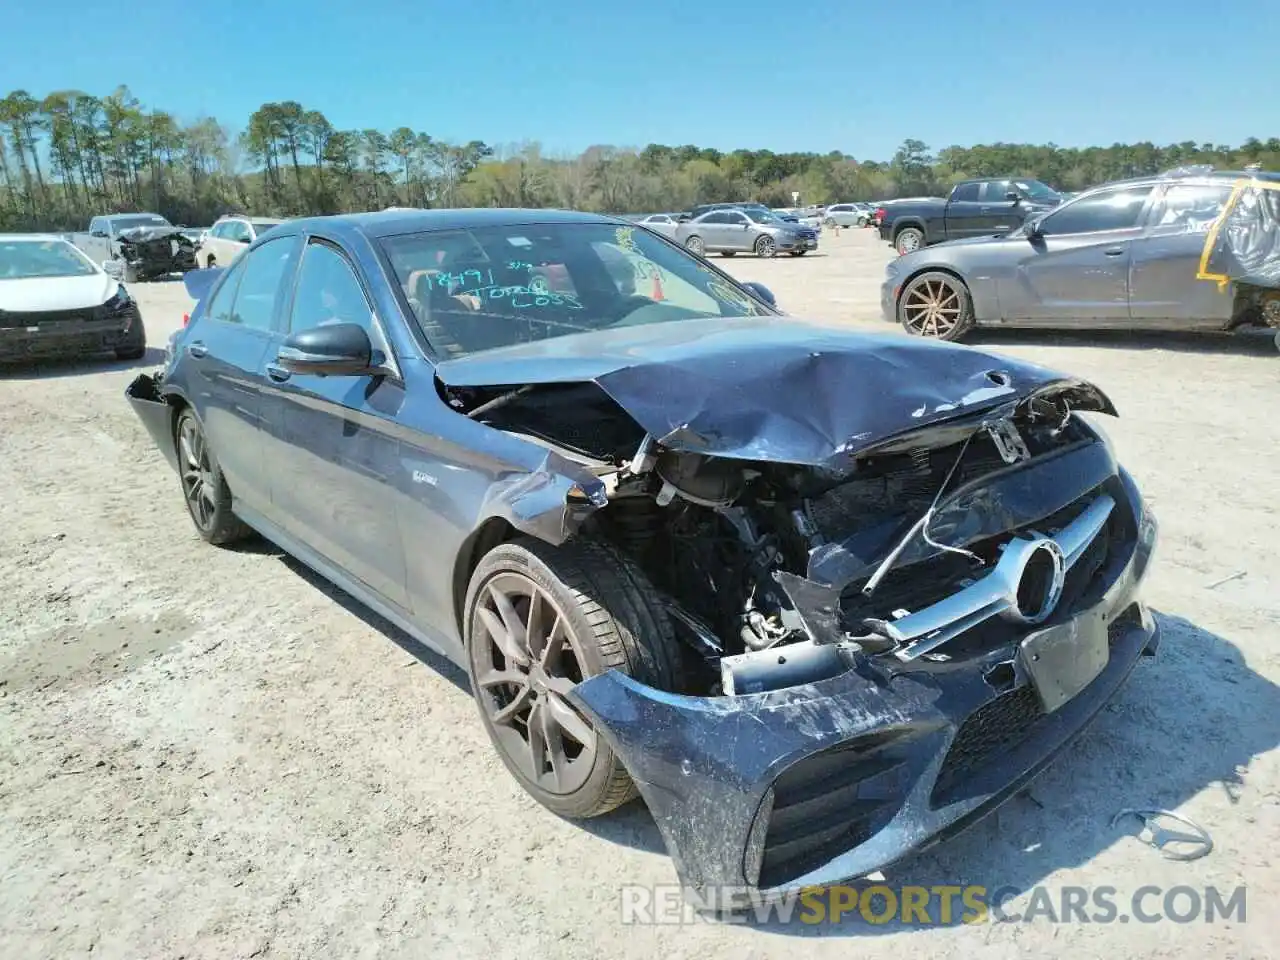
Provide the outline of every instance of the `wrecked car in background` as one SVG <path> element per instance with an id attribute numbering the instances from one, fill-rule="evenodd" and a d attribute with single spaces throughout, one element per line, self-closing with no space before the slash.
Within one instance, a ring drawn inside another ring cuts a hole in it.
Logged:
<path id="1" fill-rule="evenodd" d="M 198 304 L 164 369 L 130 384 L 127 398 L 177 472 L 193 523 L 207 541 L 226 544 L 256 529 L 412 635 L 468 669 L 483 725 L 509 771 L 541 804 L 566 817 L 603 815 L 639 793 L 651 810 L 684 884 L 697 891 L 743 886 L 765 894 L 863 875 L 952 833 L 993 809 L 1048 763 L 1113 696 L 1142 654 L 1155 652 L 1158 628 L 1136 595 L 1156 545 L 1156 522 L 1107 441 L 1081 414 L 1117 412 L 1097 386 L 1031 364 L 952 345 L 809 326 L 778 314 L 766 289 L 737 281 L 657 234 L 608 217 L 547 211 L 437 210 L 292 220 L 254 243 L 234 266 L 187 275 Z"/>
<path id="2" fill-rule="evenodd" d="M 196 267 L 195 256 L 198 242 L 186 228 L 172 225 L 161 215 L 149 213 L 137 213 L 96 217 L 91 220 L 88 235 L 73 235 L 72 241 L 98 264 L 116 261 L 120 275 L 126 283 L 158 279 L 174 273 L 183 273 Z"/>
<path id="3" fill-rule="evenodd" d="M 1280 331 L 1280 174 L 1244 174 L 1196 167 L 1111 183 L 1085 191 L 1011 231 L 933 245 L 889 261 L 881 290 L 882 316 L 916 335 L 954 341 L 980 326 L 1171 330 L 1229 332 L 1266 325 Z"/>
<path id="4" fill-rule="evenodd" d="M 139 360 L 146 354 L 146 332 L 138 306 L 116 274 L 93 263 L 84 253 L 62 237 L 38 234 L 0 234 L 0 362 L 71 357 L 112 352 L 119 360 Z"/>

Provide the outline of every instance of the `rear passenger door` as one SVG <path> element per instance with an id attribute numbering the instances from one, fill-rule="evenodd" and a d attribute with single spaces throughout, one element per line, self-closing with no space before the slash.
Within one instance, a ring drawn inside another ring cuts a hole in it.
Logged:
<path id="1" fill-rule="evenodd" d="M 267 366 L 264 413 L 273 515 L 288 534 L 352 578 L 401 609 L 408 609 L 405 564 L 395 504 L 400 451 L 396 419 L 406 398 L 403 382 L 388 376 L 324 376 L 290 373 L 275 365 L 273 355 Z M 288 335 L 333 322 L 359 323 L 368 333 L 375 349 L 388 356 L 391 352 L 357 269 L 337 245 L 312 236 L 305 245 L 289 312 Z"/>
<path id="2" fill-rule="evenodd" d="M 1158 188 L 1146 229 L 1132 244 L 1130 279 L 1130 316 L 1133 321 L 1174 321 L 1196 326 L 1223 327 L 1231 320 L 1234 294 L 1230 287 L 1220 290 L 1216 283 L 1197 279 L 1201 258 L 1210 228 L 1221 215 L 1233 188 L 1231 182 L 1173 183 Z"/>
<path id="3" fill-rule="evenodd" d="M 263 442 L 260 430 L 264 362 L 276 336 L 276 318 L 300 239 L 295 236 L 268 241 L 232 268 L 215 291 L 207 309 L 183 340 L 183 365 L 191 372 L 186 381 L 189 395 L 232 492 L 240 503 L 259 513 L 270 513 L 269 487 L 263 468 Z"/>

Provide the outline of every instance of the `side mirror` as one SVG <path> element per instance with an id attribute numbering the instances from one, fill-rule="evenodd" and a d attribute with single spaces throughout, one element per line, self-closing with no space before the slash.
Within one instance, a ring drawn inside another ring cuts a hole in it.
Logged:
<path id="1" fill-rule="evenodd" d="M 751 281 L 743 283 L 743 286 L 749 289 L 760 298 L 772 306 L 776 306 L 776 298 L 769 288 L 758 282 Z"/>
<path id="2" fill-rule="evenodd" d="M 286 339 L 278 351 L 277 358 L 279 365 L 292 373 L 323 375 L 359 375 L 369 372 L 373 365 L 373 349 L 368 333 L 357 323 L 339 322 L 299 332 Z"/>
<path id="3" fill-rule="evenodd" d="M 1033 240 L 1042 236 L 1039 220 L 1029 220 L 1024 227 L 1024 234 L 1028 240 Z"/>
<path id="4" fill-rule="evenodd" d="M 1005 195 L 1006 200 L 1016 203 L 1021 200 L 1021 195 L 1014 191 L 1008 191 Z"/>
<path id="5" fill-rule="evenodd" d="M 122 265 L 119 260 L 108 260 L 103 262 L 102 267 L 104 273 L 110 277 L 117 280 L 122 280 L 124 271 Z"/>

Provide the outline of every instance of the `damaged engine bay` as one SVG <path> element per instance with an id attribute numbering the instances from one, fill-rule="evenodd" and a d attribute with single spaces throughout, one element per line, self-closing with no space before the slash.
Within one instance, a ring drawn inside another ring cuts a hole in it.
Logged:
<path id="1" fill-rule="evenodd" d="M 1105 441 L 1072 411 L 1101 408 L 1089 385 L 1071 383 L 949 420 L 903 431 L 864 449 L 846 450 L 823 465 L 751 460 L 691 452 L 688 433 L 667 445 L 644 430 L 598 384 L 578 382 L 507 387 L 443 387 L 445 398 L 458 413 L 553 449 L 603 479 L 609 502 L 587 517 L 576 535 L 606 540 L 635 561 L 661 593 L 674 629 L 690 653 L 685 693 L 706 696 L 752 693 L 824 679 L 871 661 L 886 675 L 905 669 L 929 669 L 1006 642 L 1079 597 L 1107 558 L 1104 528 L 1125 522 L 1113 499 L 1097 486 L 1116 469 Z M 1064 470 L 1067 454 L 1083 458 Z"/>
<path id="2" fill-rule="evenodd" d="M 176 272 L 183 273 L 196 268 L 196 244 L 176 226 L 141 226 L 124 230 L 118 235 L 116 255 L 124 263 L 126 270 L 139 280 L 156 279 Z"/>

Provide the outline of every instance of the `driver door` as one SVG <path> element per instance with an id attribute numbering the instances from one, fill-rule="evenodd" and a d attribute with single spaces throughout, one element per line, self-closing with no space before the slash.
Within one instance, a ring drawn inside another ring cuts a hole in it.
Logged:
<path id="1" fill-rule="evenodd" d="M 385 376 L 326 376 L 289 372 L 275 362 L 273 353 L 266 364 L 263 410 L 264 443 L 274 517 L 287 533 L 336 567 L 402 609 L 408 609 L 405 562 L 396 509 L 395 472 L 401 455 L 395 420 L 405 400 L 404 386 L 398 379 Z M 336 245 L 312 236 L 303 251 L 295 290 L 276 351 L 285 336 L 333 322 L 357 323 L 364 327 L 377 351 L 392 355 L 356 267 Z"/>
<path id="2" fill-rule="evenodd" d="M 1026 247 L 1016 263 L 1010 283 L 999 290 L 1003 313 L 1010 320 L 1057 325 L 1077 321 L 1090 325 L 1126 324 L 1129 319 L 1129 270 L 1133 242 L 1142 234 L 1141 222 L 1153 188 L 1151 184 L 1110 188 L 1069 202 L 1040 219 L 1036 233 L 1018 238 Z"/>
<path id="3" fill-rule="evenodd" d="M 722 214 L 725 218 L 723 249 L 738 251 L 744 251 L 752 249 L 754 236 L 754 232 L 751 228 L 752 223 L 748 217 L 739 211 L 730 210 Z"/>

